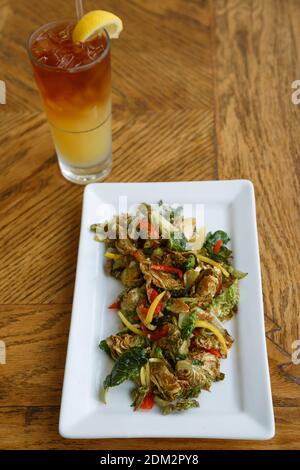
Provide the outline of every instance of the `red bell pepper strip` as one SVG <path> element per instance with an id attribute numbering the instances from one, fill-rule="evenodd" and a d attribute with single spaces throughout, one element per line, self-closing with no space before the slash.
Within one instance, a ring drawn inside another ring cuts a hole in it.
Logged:
<path id="1" fill-rule="evenodd" d="M 119 309 L 120 307 L 121 302 L 120 301 L 118 298 L 115 302 L 108 306 L 110 307 L 107 308 L 112 309 Z"/>
<path id="2" fill-rule="evenodd" d="M 140 328 L 145 334 L 149 334 L 149 331 L 143 323 L 140 324 Z"/>
<path id="3" fill-rule="evenodd" d="M 143 315 L 146 316 L 148 312 L 148 310 L 149 308 L 142 305 L 141 304 L 138 308 L 139 312 Z"/>
<path id="4" fill-rule="evenodd" d="M 154 332 L 150 334 L 150 337 L 151 341 L 156 341 L 166 336 L 168 336 L 169 330 L 169 326 L 166 324 L 159 329 L 159 330 Z"/>
<path id="5" fill-rule="evenodd" d="M 144 254 L 139 250 L 137 250 L 132 253 L 132 254 L 135 259 L 139 262 L 143 262 L 144 260 Z"/>
<path id="6" fill-rule="evenodd" d="M 154 400 L 154 393 L 151 389 L 146 395 L 144 398 L 142 403 L 140 407 L 143 410 L 148 410 L 152 409 L 155 403 Z"/>
<path id="7" fill-rule="evenodd" d="M 139 312 L 140 313 L 146 317 L 147 313 L 148 313 L 149 307 L 145 307 L 144 305 L 140 305 L 138 308 Z M 158 315 L 160 312 L 161 308 L 159 308 L 160 304 L 159 303 L 155 310 L 154 315 Z"/>
<path id="8" fill-rule="evenodd" d="M 180 269 L 172 266 L 164 265 L 160 265 L 152 264 L 151 266 L 150 264 L 150 269 L 151 269 L 168 273 L 176 273 L 179 277 L 181 280 L 183 277 L 183 271 Z"/>
<path id="9" fill-rule="evenodd" d="M 158 293 L 154 288 L 148 288 L 147 291 L 148 297 L 150 302 L 154 302 L 152 301 L 157 297 Z"/>
<path id="10" fill-rule="evenodd" d="M 213 249 L 214 254 L 215 253 L 219 253 L 218 252 L 220 249 L 223 243 L 223 242 L 221 239 L 217 241 Z"/>
<path id="11" fill-rule="evenodd" d="M 142 229 L 140 230 L 146 229 L 148 234 L 150 234 L 150 237 L 153 238 L 159 238 L 159 234 L 155 229 L 152 224 L 147 221 L 146 219 L 142 219 L 137 225 L 137 228 Z"/>
<path id="12" fill-rule="evenodd" d="M 219 350 L 218 350 L 214 348 L 212 348 L 208 349 L 204 348 L 206 352 L 207 351 L 209 353 L 214 355 L 219 358 L 222 357 L 222 356 Z"/>

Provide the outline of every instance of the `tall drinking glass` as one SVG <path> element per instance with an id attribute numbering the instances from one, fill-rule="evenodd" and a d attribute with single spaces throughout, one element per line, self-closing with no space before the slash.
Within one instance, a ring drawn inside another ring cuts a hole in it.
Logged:
<path id="1" fill-rule="evenodd" d="M 74 44 L 72 40 L 72 33 L 76 21 L 68 20 L 54 22 L 43 26 L 30 36 L 27 47 L 37 85 L 41 94 L 45 111 L 47 115 L 61 171 L 65 178 L 76 183 L 83 184 L 104 179 L 111 172 L 112 162 L 111 96 L 110 38 L 105 31 L 86 43 Z"/>

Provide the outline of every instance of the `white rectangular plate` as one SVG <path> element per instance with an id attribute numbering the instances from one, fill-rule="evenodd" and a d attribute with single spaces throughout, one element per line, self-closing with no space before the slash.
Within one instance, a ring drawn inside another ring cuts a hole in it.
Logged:
<path id="1" fill-rule="evenodd" d="M 91 184 L 85 188 L 75 290 L 62 398 L 59 428 L 61 436 L 68 438 L 150 437 L 175 437 L 253 439 L 270 439 L 274 434 L 274 419 L 265 338 L 259 255 L 256 222 L 254 189 L 252 183 L 246 180 L 166 183 L 121 183 Z M 107 406 L 98 399 L 102 382 L 112 366 L 112 361 L 97 347 L 100 340 L 117 331 L 119 320 L 114 311 L 108 310 L 107 306 L 114 301 L 121 289 L 121 284 L 104 273 L 104 246 L 94 240 L 89 228 L 91 224 L 113 216 L 113 207 L 118 207 L 119 196 L 126 196 L 129 205 L 142 202 L 156 203 L 161 199 L 167 203 L 181 203 L 204 204 L 206 230 L 212 231 L 223 229 L 229 233 L 234 254 L 235 267 L 250 274 L 240 283 L 241 295 L 238 314 L 225 326 L 236 339 L 227 359 L 221 362 L 221 369 L 226 375 L 224 381 L 213 384 L 210 393 L 203 391 L 199 397 L 200 407 L 181 413 L 164 416 L 156 409 L 149 412 L 133 412 L 129 392 L 132 386 L 128 383 L 109 390 Z"/>

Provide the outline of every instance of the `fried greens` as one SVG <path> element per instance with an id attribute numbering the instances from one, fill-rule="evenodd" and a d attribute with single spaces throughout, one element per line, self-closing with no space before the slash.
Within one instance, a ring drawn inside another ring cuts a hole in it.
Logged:
<path id="1" fill-rule="evenodd" d="M 136 215 L 123 214 L 104 224 L 93 224 L 91 228 L 97 240 L 106 244 L 105 269 L 107 274 L 121 281 L 124 287 L 122 291 L 109 308 L 114 309 L 122 321 L 120 331 L 101 341 L 100 346 L 114 361 L 113 369 L 104 381 L 102 397 L 110 387 L 117 386 L 127 380 L 134 381 L 133 410 L 151 409 L 155 403 L 164 414 L 181 411 L 199 406 L 197 399 L 202 390 L 210 390 L 212 383 L 224 379 L 224 375 L 220 370 L 220 362 L 227 357 L 228 351 L 233 343 L 233 339 L 224 327 L 223 322 L 229 319 L 236 313 L 239 299 L 239 282 L 246 274 L 236 270 L 232 265 L 232 252 L 227 246 L 230 237 L 222 230 L 204 236 L 203 227 L 198 231 L 194 219 L 184 219 L 181 207 L 172 208 L 160 202 L 158 211 L 145 204 L 140 206 Z"/>

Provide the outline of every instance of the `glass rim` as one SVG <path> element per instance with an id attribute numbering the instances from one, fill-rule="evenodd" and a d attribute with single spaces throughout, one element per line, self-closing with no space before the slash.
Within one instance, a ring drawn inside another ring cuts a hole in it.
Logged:
<path id="1" fill-rule="evenodd" d="M 44 69 L 54 71 L 59 71 L 71 73 L 77 73 L 90 68 L 96 64 L 101 62 L 106 56 L 110 49 L 111 40 L 108 33 L 105 29 L 101 30 L 105 33 L 107 42 L 104 51 L 95 60 L 88 64 L 84 64 L 76 67 L 66 68 L 60 68 L 56 66 L 44 64 L 40 61 L 32 54 L 31 47 L 31 43 L 35 35 L 44 28 L 54 25 L 66 22 L 76 22 L 76 19 L 65 18 L 67 19 L 56 20 L 45 24 L 41 26 L 32 32 L 29 36 L 26 42 L 26 46 L 27 52 L 31 61 L 38 66 Z"/>

